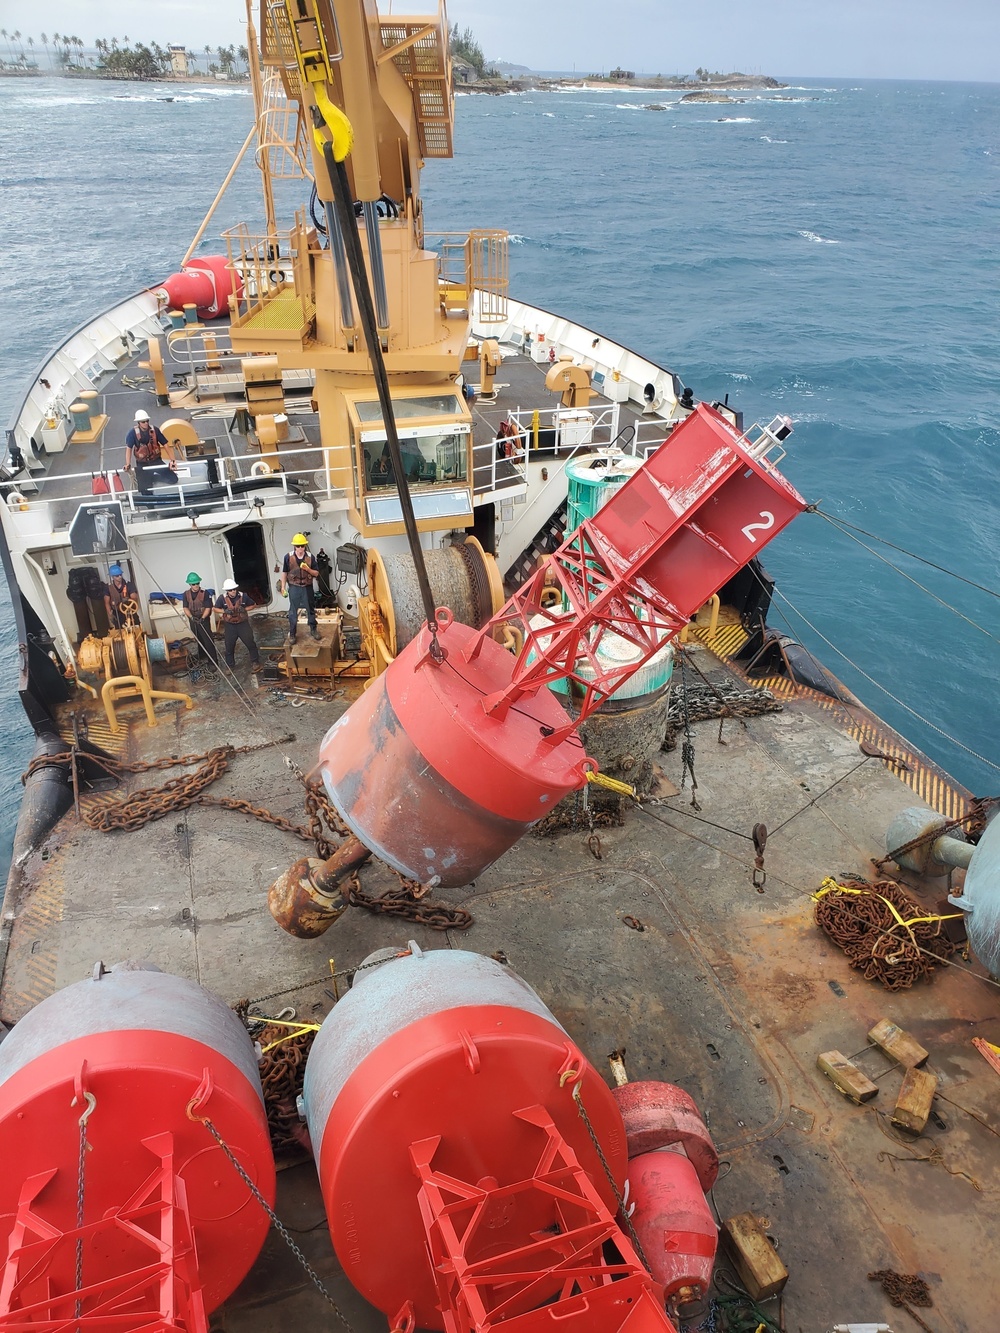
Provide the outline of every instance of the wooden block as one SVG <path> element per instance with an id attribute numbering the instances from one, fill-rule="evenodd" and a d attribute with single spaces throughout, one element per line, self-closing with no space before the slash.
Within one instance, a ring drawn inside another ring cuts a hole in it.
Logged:
<path id="1" fill-rule="evenodd" d="M 922 1065 L 928 1058 L 929 1052 L 924 1048 L 909 1034 L 888 1019 L 881 1019 L 868 1033 L 868 1039 L 887 1053 L 894 1061 L 905 1068 L 910 1068 Z"/>
<path id="2" fill-rule="evenodd" d="M 892 1123 L 914 1134 L 919 1134 L 924 1130 L 931 1111 L 938 1080 L 936 1076 L 928 1072 L 914 1068 L 909 1068 L 906 1073 L 891 1118 Z"/>
<path id="3" fill-rule="evenodd" d="M 763 1300 L 782 1291 L 788 1279 L 788 1271 L 754 1215 L 748 1211 L 724 1221 L 722 1229 L 727 1246 L 739 1276 L 751 1298 L 755 1301 Z"/>
<path id="4" fill-rule="evenodd" d="M 838 1051 L 834 1050 L 818 1055 L 817 1062 L 819 1069 L 832 1081 L 839 1091 L 857 1104 L 866 1102 L 877 1096 L 878 1088 L 866 1075 Z"/>

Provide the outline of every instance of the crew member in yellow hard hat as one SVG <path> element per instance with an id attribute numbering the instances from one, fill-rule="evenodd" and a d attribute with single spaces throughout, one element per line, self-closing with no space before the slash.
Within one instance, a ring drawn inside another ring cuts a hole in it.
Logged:
<path id="1" fill-rule="evenodd" d="M 235 649 L 238 641 L 242 641 L 250 654 L 252 672 L 256 675 L 261 661 L 253 630 L 249 620 L 248 609 L 254 605 L 250 598 L 240 590 L 236 581 L 230 577 L 224 581 L 222 594 L 216 599 L 215 608 L 220 615 L 224 628 L 224 645 L 226 666 L 233 671 L 235 667 Z"/>
<path id="2" fill-rule="evenodd" d="M 187 575 L 186 582 L 187 586 L 182 599 L 184 611 L 195 639 L 204 655 L 217 667 L 219 663 L 218 652 L 211 630 L 211 617 L 213 609 L 212 597 L 201 587 L 201 576 L 194 571 Z"/>
<path id="3" fill-rule="evenodd" d="M 313 587 L 313 580 L 318 577 L 318 572 L 308 548 L 308 539 L 304 533 L 296 533 L 292 540 L 292 551 L 285 554 L 279 584 L 279 592 L 283 595 L 287 589 L 289 600 L 288 620 L 289 626 L 289 642 L 294 643 L 296 639 L 298 618 L 300 610 L 306 611 L 311 637 L 315 640 L 320 639 L 317 624 Z"/>

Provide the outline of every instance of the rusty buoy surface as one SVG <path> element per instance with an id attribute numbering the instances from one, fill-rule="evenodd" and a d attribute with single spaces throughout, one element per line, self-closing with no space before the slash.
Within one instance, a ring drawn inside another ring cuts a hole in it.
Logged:
<path id="1" fill-rule="evenodd" d="M 420 882 L 454 886 L 466 885 L 511 847 L 528 827 L 548 813 L 563 796 L 583 785 L 588 762 L 581 740 L 574 733 L 553 744 L 549 736 L 570 723 L 567 714 L 548 688 L 524 697 L 501 719 L 488 715 L 482 700 L 510 683 L 516 659 L 488 637 L 477 655 L 471 662 L 464 653 L 478 635 L 439 610 L 440 663 L 429 654 L 430 636 L 425 628 L 329 730 L 320 748 L 320 770 L 329 798 L 358 839 L 391 867 Z"/>

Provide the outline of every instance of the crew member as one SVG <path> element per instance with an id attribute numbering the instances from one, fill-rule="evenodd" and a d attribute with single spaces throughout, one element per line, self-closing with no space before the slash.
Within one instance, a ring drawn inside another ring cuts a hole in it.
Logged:
<path id="1" fill-rule="evenodd" d="M 126 447 L 125 468 L 131 472 L 136 464 L 145 465 L 152 465 L 160 463 L 162 459 L 162 449 L 167 446 L 167 440 L 161 431 L 151 421 L 147 412 L 142 409 L 135 411 L 133 428 L 126 435 Z"/>
<path id="2" fill-rule="evenodd" d="M 211 598 L 201 587 L 201 576 L 194 572 L 190 572 L 186 579 L 187 588 L 183 595 L 183 608 L 196 641 L 199 645 L 202 653 L 216 666 L 218 666 L 218 652 L 212 635 L 211 620 L 213 605 Z"/>
<path id="3" fill-rule="evenodd" d="M 222 594 L 216 599 L 215 610 L 220 613 L 224 628 L 224 654 L 227 667 L 231 670 L 235 670 L 235 648 L 238 640 L 242 640 L 250 655 L 252 671 L 255 675 L 260 663 L 260 658 L 252 627 L 249 621 L 248 609 L 255 604 L 240 590 L 236 581 L 230 578 L 224 581 Z"/>
<path id="4" fill-rule="evenodd" d="M 298 618 L 300 610 L 306 611 L 311 638 L 319 640 L 312 581 L 318 577 L 318 571 L 313 562 L 313 558 L 308 549 L 307 537 L 300 532 L 293 536 L 293 550 L 284 556 L 281 575 L 279 579 L 279 592 L 283 595 L 287 589 L 289 600 L 288 620 L 289 626 L 289 641 L 293 644 L 296 640 Z"/>
<path id="5" fill-rule="evenodd" d="M 126 601 L 137 601 L 135 588 L 125 579 L 121 565 L 114 563 L 109 568 L 109 582 L 104 585 L 104 601 L 110 627 L 120 629 L 128 622 L 121 610 L 121 604 Z"/>

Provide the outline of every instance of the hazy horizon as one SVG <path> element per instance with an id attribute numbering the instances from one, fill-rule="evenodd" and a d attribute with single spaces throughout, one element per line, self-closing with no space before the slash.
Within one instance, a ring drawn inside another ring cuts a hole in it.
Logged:
<path id="1" fill-rule="evenodd" d="M 839 0 L 835 6 L 821 6 L 814 0 L 715 0 L 711 6 L 671 5 L 668 0 L 633 0 L 611 11 L 603 0 L 550 0 L 544 7 L 532 0 L 453 0 L 448 9 L 450 21 L 471 30 L 487 58 L 525 66 L 534 72 L 561 72 L 582 77 L 618 66 L 648 75 L 690 75 L 696 68 L 814 79 L 872 79 L 995 83 L 1000 81 L 1000 5 L 994 0 L 954 0 L 944 14 L 938 0 Z M 19 30 L 27 53 L 27 36 L 34 38 L 31 56 L 44 66 L 45 52 L 40 33 L 68 32 L 92 49 L 96 38 L 186 45 L 197 53 L 206 45 L 239 45 L 245 41 L 245 9 L 240 0 L 225 0 L 209 8 L 192 0 L 161 0 L 140 11 L 125 0 L 4 0 L 1 18 L 8 35 Z M 436 7 L 432 0 L 381 0 L 381 12 L 430 13 Z M 7 58 L 6 43 L 0 38 L 0 56 Z"/>

